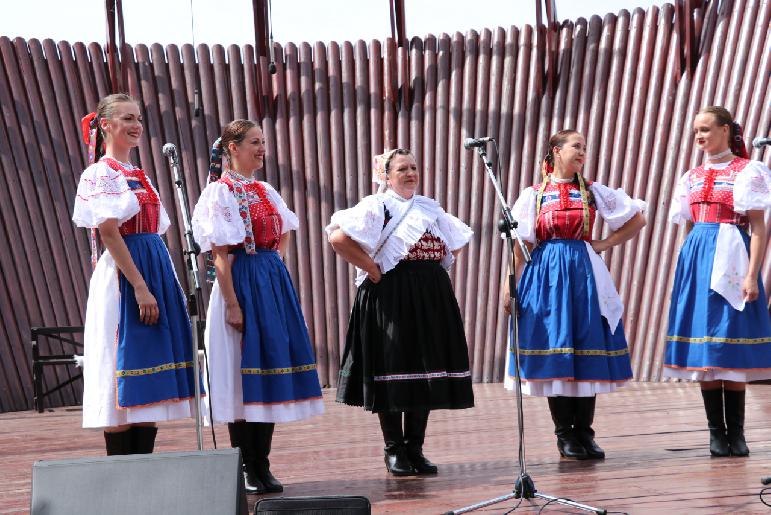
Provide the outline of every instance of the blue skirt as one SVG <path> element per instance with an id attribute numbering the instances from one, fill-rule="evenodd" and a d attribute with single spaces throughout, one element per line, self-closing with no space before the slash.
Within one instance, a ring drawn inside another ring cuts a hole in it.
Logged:
<path id="1" fill-rule="evenodd" d="M 759 298 L 753 302 L 747 303 L 742 311 L 736 310 L 718 293 L 710 289 L 713 262 L 720 223 L 697 223 L 684 242 L 677 263 L 670 307 L 664 366 L 675 368 L 695 370 L 747 370 L 771 369 L 771 321 L 767 307 L 767 300 L 762 282 L 758 276 Z M 742 230 L 742 236 L 749 251 L 749 236 Z"/>
<path id="2" fill-rule="evenodd" d="M 118 406 L 122 408 L 144 406 L 161 402 L 193 398 L 194 393 L 191 328 L 183 293 L 177 279 L 167 248 L 158 234 L 143 233 L 124 236 L 124 240 L 134 263 L 158 303 L 159 317 L 157 324 L 147 325 L 141 322 L 134 289 L 121 272 L 119 276 L 120 299 L 120 316 L 117 339 L 116 369 Z"/>
<path id="3" fill-rule="evenodd" d="M 585 243 L 579 240 L 556 239 L 541 242 L 532 253 L 532 261 L 525 267 L 518 286 L 520 355 L 522 378 L 529 381 L 568 381 L 623 382 L 633 377 L 622 322 L 612 334 L 607 321 L 600 313 L 599 300 L 592 269 Z M 514 360 L 510 360 L 509 374 L 514 376 Z"/>
<path id="4" fill-rule="evenodd" d="M 231 267 L 235 293 L 243 314 L 244 326 L 243 330 L 241 367 L 244 404 L 255 403 L 261 404 L 280 403 L 320 398 L 321 392 L 313 351 L 300 305 L 289 275 L 284 264 L 276 251 L 258 248 L 256 254 L 248 254 L 242 249 L 238 249 Z"/>

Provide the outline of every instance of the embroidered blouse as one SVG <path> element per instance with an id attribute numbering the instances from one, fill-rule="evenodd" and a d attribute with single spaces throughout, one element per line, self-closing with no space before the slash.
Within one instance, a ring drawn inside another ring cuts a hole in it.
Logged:
<path id="1" fill-rule="evenodd" d="M 417 194 L 407 200 L 391 190 L 385 192 L 367 196 L 354 207 L 334 213 L 326 230 L 329 236 L 338 228 L 360 245 L 373 259 L 385 274 L 403 260 L 437 260 L 448 270 L 454 261 L 452 252 L 466 246 L 474 232 L 459 219 L 445 212 L 436 200 Z M 367 273 L 358 268 L 355 283 L 358 287 L 367 277 Z"/>
<path id="2" fill-rule="evenodd" d="M 156 233 L 163 234 L 169 227 L 170 221 L 157 192 L 150 182 L 145 172 L 128 163 L 122 163 L 106 157 L 90 166 L 83 172 L 78 186 L 73 215 L 73 221 L 80 227 L 95 228 L 109 219 L 118 219 L 120 234 L 125 235 L 143 233 Z"/>
<path id="3" fill-rule="evenodd" d="M 676 186 L 669 216 L 670 223 L 682 224 L 688 221 L 714 223 L 726 223 L 746 228 L 748 224 L 746 210 L 762 210 L 771 208 L 771 172 L 762 162 L 743 159 L 738 157 L 727 163 L 703 165 L 690 170 L 681 176 Z"/>
<path id="4" fill-rule="evenodd" d="M 512 208 L 514 219 L 518 221 L 518 231 L 523 240 L 534 243 L 551 239 L 573 239 L 591 241 L 593 226 L 598 213 L 609 226 L 611 230 L 618 230 L 636 214 L 646 210 L 646 202 L 631 198 L 621 189 L 614 190 L 595 182 L 586 186 L 589 194 L 589 234 L 583 234 L 584 215 L 579 186 L 572 181 L 568 183 L 561 183 L 555 178 L 546 185 L 541 201 L 541 208 L 536 222 L 536 198 L 540 185 L 526 188 L 519 197 Z"/>
<path id="5" fill-rule="evenodd" d="M 741 285 L 749 269 L 749 257 L 741 232 L 747 230 L 748 222 L 746 214 L 748 210 L 771 210 L 771 172 L 762 162 L 736 158 L 727 163 L 710 164 L 692 169 L 681 176 L 676 186 L 669 214 L 669 222 L 683 224 L 689 221 L 720 224 L 717 236 L 710 281 L 710 288 L 722 296 L 736 310 L 743 310 L 746 305 Z"/>
<path id="6" fill-rule="evenodd" d="M 212 246 L 237 245 L 242 246 L 247 236 L 244 222 L 233 189 L 233 180 L 225 175 L 219 181 L 211 183 L 204 189 L 195 207 L 192 219 L 194 237 L 203 252 L 210 251 Z M 255 247 L 276 250 L 282 234 L 299 227 L 299 221 L 296 215 L 291 211 L 275 189 L 269 184 L 262 181 L 253 180 L 244 182 Z"/>

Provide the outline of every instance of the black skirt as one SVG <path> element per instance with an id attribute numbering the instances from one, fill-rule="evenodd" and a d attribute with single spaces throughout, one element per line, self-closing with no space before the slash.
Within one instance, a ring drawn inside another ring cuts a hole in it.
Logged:
<path id="1" fill-rule="evenodd" d="M 338 382 L 337 401 L 376 412 L 468 408 L 474 405 L 467 347 L 461 314 L 447 273 L 437 261 L 402 261 L 375 285 L 368 279 L 359 287 L 350 317 L 342 366 Z"/>

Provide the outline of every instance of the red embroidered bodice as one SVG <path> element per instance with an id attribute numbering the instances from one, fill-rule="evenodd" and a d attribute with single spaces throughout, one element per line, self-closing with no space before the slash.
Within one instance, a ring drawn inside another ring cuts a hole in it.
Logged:
<path id="1" fill-rule="evenodd" d="M 443 240 L 427 231 L 422 236 L 409 250 L 407 255 L 403 260 L 412 261 L 418 260 L 437 261 L 441 261 L 445 256 L 447 252 L 446 246 Z"/>
<path id="2" fill-rule="evenodd" d="M 282 234 L 282 219 L 274 205 L 270 202 L 264 185 L 257 181 L 243 183 L 246 190 L 255 246 L 259 248 L 275 250 L 279 248 L 280 239 Z M 233 193 L 233 180 L 226 176 L 219 180 L 228 186 L 229 190 Z"/>
<path id="3" fill-rule="evenodd" d="M 147 177 L 143 170 L 136 168 L 128 169 L 115 159 L 103 157 L 102 161 L 112 169 L 122 174 L 126 179 L 128 186 L 137 198 L 140 208 L 139 213 L 119 226 L 119 233 L 124 236 L 132 234 L 147 233 L 158 233 L 161 206 L 159 198 L 151 186 Z"/>
<path id="4" fill-rule="evenodd" d="M 568 183 L 559 183 L 550 181 L 546 186 L 542 194 L 540 211 L 537 215 L 536 226 L 536 240 L 541 241 L 553 239 L 571 239 L 591 241 L 593 227 L 596 216 L 596 210 L 587 180 L 586 187 L 589 204 L 589 223 L 588 232 L 584 235 L 584 213 L 579 184 L 574 182 Z M 536 192 L 540 191 L 541 185 L 532 186 Z"/>
<path id="5" fill-rule="evenodd" d="M 688 179 L 689 203 L 693 222 L 720 223 L 732 224 L 747 227 L 749 222 L 747 217 L 734 212 L 733 190 L 736 176 L 749 164 L 750 160 L 741 158 L 734 158 L 724 169 L 706 168 L 702 165 L 690 171 Z"/>

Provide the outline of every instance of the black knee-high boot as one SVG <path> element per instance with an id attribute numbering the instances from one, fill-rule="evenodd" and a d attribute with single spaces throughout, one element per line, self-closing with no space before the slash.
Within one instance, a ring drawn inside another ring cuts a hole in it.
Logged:
<path id="1" fill-rule="evenodd" d="M 131 436 L 132 454 L 149 454 L 153 452 L 158 429 L 157 427 L 149 426 L 132 426 L 130 430 Z"/>
<path id="2" fill-rule="evenodd" d="M 378 416 L 385 444 L 384 453 L 384 459 L 388 472 L 396 476 L 403 476 L 417 474 L 407 457 L 402 426 L 402 412 L 385 412 L 383 413 L 378 413 Z"/>
<path id="3" fill-rule="evenodd" d="M 588 456 L 585 448 L 578 440 L 574 432 L 573 426 L 574 420 L 574 402 L 575 398 L 569 397 L 558 396 L 556 397 L 548 397 L 548 403 L 550 411 L 555 427 L 555 434 L 557 437 L 557 446 L 562 457 L 580 459 L 586 459 Z"/>
<path id="4" fill-rule="evenodd" d="M 270 470 L 269 456 L 272 445 L 272 440 L 275 427 L 275 423 L 249 422 L 250 429 L 253 439 L 255 447 L 255 469 L 258 478 L 265 488 L 266 492 L 271 493 L 283 492 L 283 486 L 273 475 Z"/>
<path id="5" fill-rule="evenodd" d="M 132 453 L 131 429 L 119 432 L 110 432 L 104 431 L 104 436 L 106 449 L 106 453 L 108 456 L 117 455 L 127 455 Z"/>
<path id="6" fill-rule="evenodd" d="M 710 451 L 712 456 L 719 457 L 724 457 L 729 456 L 731 451 L 726 433 L 726 428 L 724 420 L 724 413 L 723 392 L 722 388 L 707 390 L 701 390 L 708 422 L 708 426 L 710 434 Z"/>
<path id="7" fill-rule="evenodd" d="M 580 397 L 574 398 L 575 415 L 574 416 L 574 432 L 578 440 L 583 446 L 589 459 L 605 459 L 605 453 L 603 449 L 595 442 L 594 437 L 595 433 L 592 427 L 595 412 L 596 402 L 596 396 L 590 397 Z"/>
<path id="8" fill-rule="evenodd" d="M 744 457 L 749 455 L 749 450 L 747 446 L 744 434 L 745 406 L 746 392 L 730 390 L 724 390 L 725 408 L 725 418 L 727 429 L 727 434 L 731 455 Z"/>
<path id="9" fill-rule="evenodd" d="M 437 466 L 429 461 L 423 454 L 422 450 L 425 438 L 425 434 L 430 411 L 428 410 L 421 410 L 419 411 L 407 411 L 404 415 L 404 442 L 408 459 L 410 463 L 418 474 L 436 474 L 438 470 Z"/>
<path id="10" fill-rule="evenodd" d="M 266 493 L 266 489 L 259 479 L 256 473 L 254 440 L 250 434 L 250 430 L 245 421 L 228 423 L 228 430 L 230 438 L 231 447 L 240 449 L 243 463 L 243 473 L 246 492 L 252 494 Z"/>

